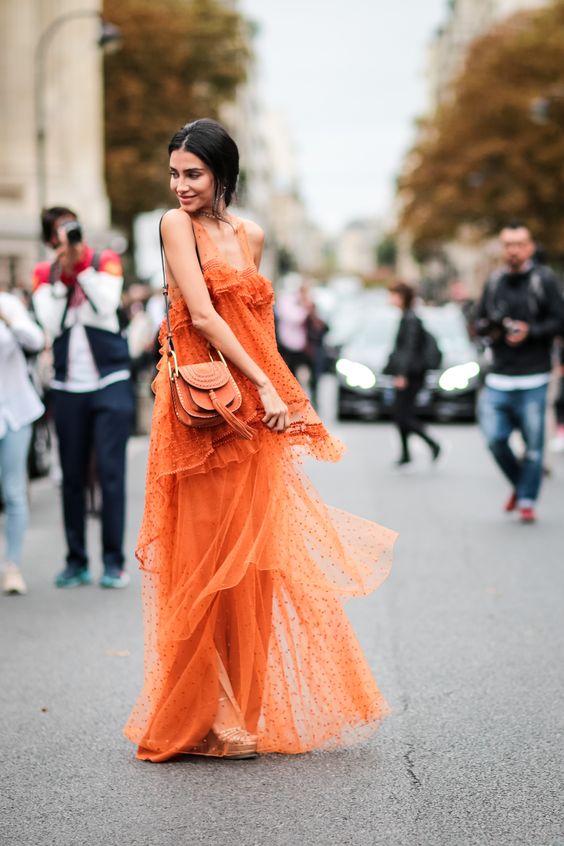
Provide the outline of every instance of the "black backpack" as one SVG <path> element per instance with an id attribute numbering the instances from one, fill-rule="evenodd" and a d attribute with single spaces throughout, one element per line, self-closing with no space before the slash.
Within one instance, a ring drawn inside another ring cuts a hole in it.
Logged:
<path id="1" fill-rule="evenodd" d="M 421 324 L 422 339 L 421 344 L 421 369 L 425 371 L 430 370 L 434 370 L 439 369 L 442 361 L 442 353 L 434 336 Z"/>

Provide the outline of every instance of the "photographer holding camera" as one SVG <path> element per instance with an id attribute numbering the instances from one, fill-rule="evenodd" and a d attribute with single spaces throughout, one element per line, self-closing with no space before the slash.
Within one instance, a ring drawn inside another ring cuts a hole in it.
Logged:
<path id="1" fill-rule="evenodd" d="M 66 567 L 57 577 L 55 583 L 58 587 L 74 587 L 91 583 L 85 540 L 85 496 L 90 458 L 94 454 L 102 495 L 102 538 L 104 571 L 99 585 L 108 588 L 126 587 L 130 578 L 124 571 L 123 541 L 125 518 L 125 470 L 126 444 L 131 430 L 134 412 L 127 342 L 121 333 L 117 313 L 123 288 L 123 273 L 119 257 L 109 249 L 97 253 L 84 242 L 81 228 L 76 214 L 66 207 L 54 207 L 41 212 L 42 238 L 55 252 L 55 261 L 37 264 L 34 273 L 33 304 L 37 317 L 52 341 L 55 373 L 51 386 L 62 473 L 62 491 L 64 522 L 67 545 Z"/>
<path id="2" fill-rule="evenodd" d="M 551 269 L 533 261 L 535 246 L 528 228 L 516 222 L 505 227 L 499 235 L 506 264 L 487 279 L 476 313 L 476 333 L 484 338 L 491 351 L 492 363 L 480 401 L 480 424 L 494 458 L 511 485 L 512 491 L 504 507 L 507 513 L 518 509 L 521 522 L 530 523 L 536 520 L 535 506 L 542 479 L 547 390 L 551 372 L 553 341 L 564 328 L 564 304 L 557 280 Z M 525 446 L 524 455 L 518 459 L 508 442 L 513 430 L 520 430 Z"/>

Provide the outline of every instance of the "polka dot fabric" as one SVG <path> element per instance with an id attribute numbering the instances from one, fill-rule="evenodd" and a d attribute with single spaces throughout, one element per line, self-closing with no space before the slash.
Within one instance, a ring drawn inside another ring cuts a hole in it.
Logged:
<path id="1" fill-rule="evenodd" d="M 179 424 L 172 411 L 166 361 L 163 355 L 154 387 L 156 393 L 148 468 L 145 507 L 137 551 L 142 570 L 145 640 L 145 685 L 125 728 L 126 736 L 138 745 L 138 758 L 162 762 L 198 743 L 208 733 L 216 713 L 220 688 L 218 654 L 226 668 L 247 729 L 258 736 L 258 751 L 296 753 L 348 744 L 368 734 L 388 712 L 342 607 L 342 599 L 373 591 L 388 574 L 395 532 L 325 505 L 300 469 L 300 458 L 305 455 L 332 461 L 340 459 L 344 447 L 329 435 L 276 350 L 272 309 L 272 285 L 254 269 L 242 223 L 236 227 L 249 267 L 239 272 L 222 262 L 205 230 L 194 225 L 205 278 L 215 306 L 253 358 L 264 369 L 291 410 L 292 424 L 284 435 L 273 434 L 260 422 L 263 412 L 254 386 L 232 367 L 243 394 L 242 418 L 257 431 L 254 441 L 244 441 L 225 427 L 205 431 L 188 429 Z M 207 345 L 193 328 L 183 299 L 176 297 L 171 316 L 179 363 L 206 360 Z"/>

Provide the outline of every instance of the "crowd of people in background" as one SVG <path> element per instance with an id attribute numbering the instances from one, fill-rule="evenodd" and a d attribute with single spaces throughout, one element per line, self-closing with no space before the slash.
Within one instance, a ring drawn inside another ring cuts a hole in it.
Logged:
<path id="1" fill-rule="evenodd" d="M 27 589 L 21 569 L 24 536 L 28 520 L 27 471 L 27 461 L 32 432 L 32 424 L 44 413 L 44 408 L 28 376 L 25 353 L 38 353 L 45 344 L 43 333 L 18 297 L 8 292 L 0 292 L 0 476 L 5 513 L 5 544 L 3 582 L 3 592 L 23 595 Z"/>
<path id="2" fill-rule="evenodd" d="M 92 582 L 85 537 L 88 492 L 94 483 L 99 492 L 102 543 L 101 587 L 124 588 L 128 582 L 124 552 L 126 445 L 131 432 L 148 432 L 151 399 L 150 386 L 159 357 L 158 331 L 163 317 L 162 295 L 145 285 L 132 284 L 125 291 L 120 257 L 108 249 L 98 253 L 85 243 L 77 215 L 66 207 L 53 207 L 42 214 L 43 241 L 53 250 L 53 260 L 36 265 L 31 299 L 25 291 L 0 293 L 0 500 L 4 513 L 5 550 L 2 587 L 5 593 L 24 594 L 27 589 L 21 566 L 24 536 L 28 518 L 28 481 L 30 441 L 35 427 L 45 419 L 57 445 L 66 545 L 66 560 L 54 583 L 59 587 L 74 587 Z M 523 523 L 537 520 L 536 503 L 547 464 L 545 456 L 545 414 L 548 406 L 554 416 L 550 445 L 555 452 L 564 452 L 564 309 L 561 288 L 554 273 L 544 263 L 526 226 L 512 223 L 500 233 L 504 264 L 490 276 L 477 303 L 471 300 L 457 283 L 452 283 L 452 298 L 461 307 L 471 336 L 490 359 L 479 405 L 479 422 L 491 454 L 510 485 L 505 511 L 517 511 Z M 416 290 L 397 279 L 390 287 L 391 302 L 403 313 L 386 371 L 394 376 L 395 401 L 390 408 L 400 439 L 399 467 L 411 462 L 409 439 L 416 434 L 428 444 L 433 462 L 442 451 L 438 442 L 428 434 L 416 412 L 415 398 L 426 374 L 420 346 L 424 341 L 422 325 L 413 308 Z M 318 313 L 311 285 L 294 275 L 278 295 L 274 314 L 278 347 L 291 372 L 301 380 L 317 408 L 320 378 L 327 369 L 325 338 L 330 326 Z M 38 356 L 50 355 L 50 379 L 37 379 Z M 522 454 L 515 453 L 511 436 L 518 430 L 523 440 Z M 140 418 L 140 401 L 149 405 L 144 422 Z"/>
<path id="3" fill-rule="evenodd" d="M 317 408 L 319 381 L 326 368 L 326 359 L 324 347 L 324 337 L 330 328 L 318 313 L 309 285 L 297 280 L 291 280 L 291 284 L 279 295 L 275 310 L 276 332 L 279 349 L 288 367 L 296 377 L 299 373 L 300 369 L 304 368 L 307 374 L 307 384 L 312 405 Z"/>

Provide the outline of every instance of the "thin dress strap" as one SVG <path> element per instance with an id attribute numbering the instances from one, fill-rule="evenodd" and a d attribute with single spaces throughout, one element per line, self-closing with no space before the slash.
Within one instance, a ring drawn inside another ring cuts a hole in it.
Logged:
<path id="1" fill-rule="evenodd" d="M 200 221 L 195 218 L 191 218 L 202 264 L 203 266 L 213 259 L 221 263 L 231 266 L 219 248 L 206 228 Z M 232 217 L 232 221 L 233 228 L 241 248 L 242 253 L 246 263 L 245 268 L 237 268 L 233 266 L 237 272 L 243 272 L 251 269 L 255 269 L 254 259 L 249 246 L 244 225 L 239 219 Z"/>
<path id="2" fill-rule="evenodd" d="M 190 217 L 192 224 L 200 260 L 202 266 L 206 264 L 213 259 L 221 259 L 220 254 L 213 240 L 201 222 L 195 218 Z"/>
<path id="3" fill-rule="evenodd" d="M 240 220 L 235 219 L 235 231 L 241 245 L 245 257 L 251 267 L 255 268 L 254 256 L 253 255 L 250 248 L 244 223 Z"/>

